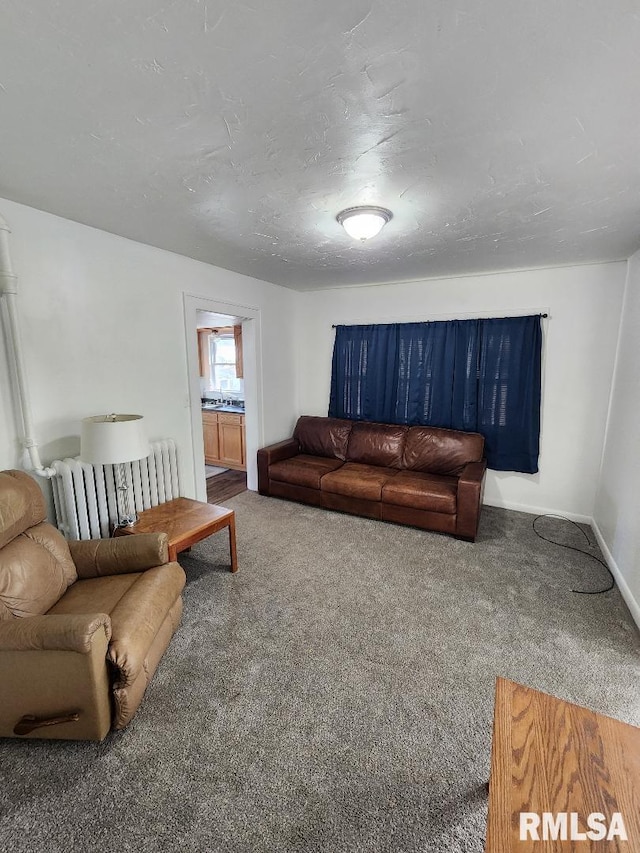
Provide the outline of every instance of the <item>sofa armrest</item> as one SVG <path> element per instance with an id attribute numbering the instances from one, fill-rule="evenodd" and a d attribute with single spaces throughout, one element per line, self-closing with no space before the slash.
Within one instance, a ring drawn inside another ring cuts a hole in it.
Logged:
<path id="1" fill-rule="evenodd" d="M 111 621 L 107 614 L 47 614 L 0 621 L 0 651 L 72 651 L 87 655 L 91 650 L 93 636 L 97 632 L 103 632 L 108 642 L 111 636 Z"/>
<path id="2" fill-rule="evenodd" d="M 258 456 L 266 459 L 268 464 L 272 464 L 299 454 L 299 445 L 296 439 L 290 438 L 269 446 L 262 448 L 258 451 Z"/>
<path id="3" fill-rule="evenodd" d="M 168 562 L 168 537 L 166 533 L 143 533 L 110 539 L 74 540 L 69 542 L 71 556 L 75 564 L 79 577 L 84 579 L 111 575 L 140 572 Z"/>
<path id="4" fill-rule="evenodd" d="M 458 480 L 456 536 L 472 541 L 476 539 L 487 464 L 485 459 L 478 462 L 467 463 Z"/>
<path id="5" fill-rule="evenodd" d="M 487 467 L 487 463 L 484 459 L 480 461 L 468 463 L 464 468 L 459 477 L 458 487 L 482 483 Z"/>
<path id="6" fill-rule="evenodd" d="M 285 440 L 258 450 L 257 458 L 258 466 L 258 490 L 260 494 L 269 495 L 269 466 L 275 463 L 297 455 L 299 452 L 299 444 L 297 440 L 293 438 Z"/>

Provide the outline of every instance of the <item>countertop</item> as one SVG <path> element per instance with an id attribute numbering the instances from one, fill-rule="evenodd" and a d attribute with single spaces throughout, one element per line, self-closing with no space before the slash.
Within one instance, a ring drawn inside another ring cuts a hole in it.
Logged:
<path id="1" fill-rule="evenodd" d="M 203 403 L 202 406 L 202 411 L 208 411 L 230 413 L 245 414 L 245 408 L 240 406 L 227 404 Z"/>

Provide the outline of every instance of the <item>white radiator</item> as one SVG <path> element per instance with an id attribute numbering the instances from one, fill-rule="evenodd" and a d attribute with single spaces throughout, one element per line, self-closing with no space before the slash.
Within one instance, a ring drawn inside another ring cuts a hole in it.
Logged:
<path id="1" fill-rule="evenodd" d="M 56 474 L 52 481 L 57 527 L 67 539 L 108 538 L 118 520 L 116 479 L 113 465 L 94 465 L 81 462 L 78 457 L 51 462 Z M 180 496 L 175 442 L 171 439 L 151 443 L 151 454 L 146 459 L 124 464 L 127 484 L 133 487 L 135 509 L 139 513 L 144 510 Z"/>

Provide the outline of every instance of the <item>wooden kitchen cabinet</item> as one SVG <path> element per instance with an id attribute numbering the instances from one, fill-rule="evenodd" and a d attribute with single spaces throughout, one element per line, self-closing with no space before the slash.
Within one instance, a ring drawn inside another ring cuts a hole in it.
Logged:
<path id="1" fill-rule="evenodd" d="M 245 426 L 243 414 L 211 412 L 202 412 L 205 455 L 205 463 L 240 470 L 246 470 Z"/>
<path id="2" fill-rule="evenodd" d="M 208 464 L 216 464 L 219 459 L 218 417 L 218 414 L 214 412 L 202 412 L 203 425 L 204 447 L 205 462 Z"/>
<path id="3" fill-rule="evenodd" d="M 219 413 L 218 418 L 218 428 L 219 454 L 221 462 L 228 467 L 246 467 L 244 445 L 244 416 L 239 414 Z"/>

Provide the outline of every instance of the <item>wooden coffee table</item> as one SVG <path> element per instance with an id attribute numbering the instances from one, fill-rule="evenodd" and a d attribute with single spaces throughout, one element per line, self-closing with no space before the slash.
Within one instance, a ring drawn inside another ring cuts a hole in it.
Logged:
<path id="1" fill-rule="evenodd" d="M 180 497 L 143 511 L 134 525 L 126 527 L 117 528 L 116 535 L 167 532 L 169 539 L 169 560 L 175 561 L 178 553 L 226 527 L 229 532 L 229 540 L 231 572 L 238 571 L 236 546 L 235 519 L 234 511 L 223 507 L 186 498 Z"/>
<path id="2" fill-rule="evenodd" d="M 605 851 L 609 853 L 628 853 L 640 851 L 640 729 L 499 677 L 496 686 L 486 853 L 513 853 L 542 851 Z M 628 841 L 616 837 L 609 840 L 545 838 L 542 820 L 535 840 L 529 832 L 521 839 L 520 814 L 541 815 L 545 812 L 552 815 L 566 814 L 570 831 L 571 813 L 577 813 L 578 833 L 591 829 L 586 824 L 587 816 L 599 813 L 610 828 L 614 813 L 621 813 Z"/>

